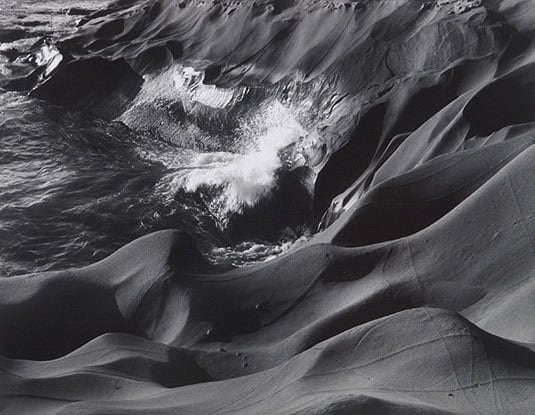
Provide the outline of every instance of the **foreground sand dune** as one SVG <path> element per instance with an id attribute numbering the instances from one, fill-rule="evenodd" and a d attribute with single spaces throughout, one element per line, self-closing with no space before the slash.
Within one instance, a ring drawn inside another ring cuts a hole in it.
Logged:
<path id="1" fill-rule="evenodd" d="M 353 108 L 354 112 L 333 115 L 325 125 L 325 147 L 316 149 L 322 160 L 311 167 L 315 217 L 323 216 L 321 231 L 298 249 L 272 261 L 234 270 L 211 265 L 202 257 L 191 238 L 178 231 L 161 231 L 138 239 L 99 263 L 81 269 L 0 279 L 0 412 L 8 414 L 454 414 L 535 414 L 535 146 L 535 8 L 530 0 L 489 1 L 460 14 L 447 14 L 455 5 L 416 1 L 370 2 L 245 2 L 158 1 L 138 8 L 96 14 L 78 34 L 61 45 L 70 58 L 32 92 L 35 96 L 111 118 L 123 112 L 136 94 L 143 75 L 173 61 L 194 61 L 218 86 L 249 84 L 278 89 L 277 82 L 299 70 L 307 82 L 322 77 L 331 80 L 328 92 L 321 90 L 316 100 L 323 103 L 343 92 L 344 109 Z M 88 82 L 68 89 L 61 85 L 84 74 Z"/>
<path id="2" fill-rule="evenodd" d="M 509 252 L 493 238 L 494 229 L 476 235 L 483 253 L 470 265 L 454 257 L 474 255 L 466 248 L 474 239 L 448 244 L 439 235 L 452 235 L 464 217 L 474 217 L 475 206 L 461 207 L 466 211 L 409 238 L 371 248 L 339 248 L 327 244 L 313 245 L 261 268 L 207 275 L 176 270 L 198 266 L 181 261 L 188 256 L 189 241 L 177 232 L 162 232 L 140 239 L 101 263 L 81 270 L 45 276 L 15 277 L 2 281 L 2 328 L 4 348 L 12 341 L 1 360 L 2 402 L 5 413 L 242 413 L 515 413 L 528 413 L 534 406 L 535 356 L 532 344 L 516 342 L 530 334 L 532 309 L 529 273 L 513 266 L 489 276 L 488 249 L 501 250 L 491 261 L 505 263 L 508 256 L 522 256 L 530 243 L 521 237 Z M 426 304 L 457 310 L 490 331 L 509 338 L 504 339 L 485 332 L 454 311 L 419 306 Z M 58 358 L 68 341 L 73 351 Z M 115 333 L 109 331 L 128 331 L 138 335 Z M 446 246 L 456 249 L 440 252 Z M 218 309 L 206 307 L 206 301 Z"/>
<path id="3" fill-rule="evenodd" d="M 57 360 L 47 362 L 11 361 L 1 363 L 8 382 L 4 410 L 14 413 L 38 412 L 55 414 L 132 413 L 236 414 L 311 413 L 443 414 L 458 413 L 530 413 L 535 403 L 532 392 L 535 385 L 534 350 L 492 336 L 478 329 L 457 314 L 438 309 L 417 308 L 388 316 L 346 331 L 307 350 L 277 367 L 238 378 L 179 387 L 186 376 L 192 384 L 207 379 L 185 352 L 124 334 L 105 334 L 73 353 Z"/>
<path id="4" fill-rule="evenodd" d="M 532 248 L 533 202 L 529 190 L 534 184 L 534 148 L 527 142 L 508 141 L 517 153 L 504 163 L 504 150 L 491 166 L 498 170 L 482 185 L 432 225 L 402 238 L 359 247 L 342 247 L 328 243 L 330 228 L 298 251 L 274 261 L 243 269 L 220 271 L 204 263 L 189 238 L 175 231 L 162 231 L 137 240 L 100 263 L 83 269 L 50 274 L 17 277 L 1 280 L 2 361 L 3 397 L 6 413 L 24 413 L 32 408 L 51 413 L 200 413 L 378 413 L 528 413 L 533 408 L 534 370 Z M 424 195 L 426 180 L 406 180 L 412 186 L 422 185 L 416 195 Z M 360 210 L 356 204 L 347 222 L 358 220 Z M 466 187 L 460 186 L 452 194 L 460 198 Z M 447 177 L 448 169 L 434 169 Z M 218 381 L 185 387 L 181 385 Z"/>

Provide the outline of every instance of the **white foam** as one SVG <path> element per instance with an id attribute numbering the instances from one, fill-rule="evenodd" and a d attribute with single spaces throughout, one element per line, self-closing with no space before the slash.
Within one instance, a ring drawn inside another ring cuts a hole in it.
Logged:
<path id="1" fill-rule="evenodd" d="M 181 157 L 172 161 L 180 165 L 168 166 L 181 169 L 168 176 L 169 189 L 173 192 L 180 188 L 190 192 L 195 192 L 207 187 L 218 190 L 215 195 L 211 206 L 221 218 L 230 212 L 240 212 L 244 207 L 253 206 L 275 188 L 277 181 L 277 171 L 287 163 L 292 163 L 281 154 L 281 150 L 302 140 L 306 133 L 305 129 L 294 119 L 288 109 L 278 102 L 274 103 L 260 111 L 259 115 L 243 126 L 241 133 L 249 136 L 242 154 L 223 152 L 189 154 L 189 157 Z"/>
<path id="2" fill-rule="evenodd" d="M 212 249 L 207 255 L 210 260 L 216 263 L 230 263 L 236 266 L 245 266 L 260 262 L 266 262 L 297 248 L 303 245 L 309 238 L 308 234 L 295 240 L 282 241 L 275 244 L 261 243 L 257 243 L 249 241 L 243 242 L 233 247 L 220 247 Z"/>
<path id="3" fill-rule="evenodd" d="M 55 45 L 45 41 L 39 51 L 35 55 L 35 63 L 39 66 L 46 66 L 44 76 L 47 76 L 54 71 L 63 60 L 63 56 Z"/>
<path id="4" fill-rule="evenodd" d="M 303 99 L 291 107 L 282 103 L 275 98 L 267 99 L 262 103 L 239 110 L 239 127 L 232 131 L 225 130 L 220 134 L 202 131 L 196 124 L 192 126 L 188 120 L 175 120 L 169 110 L 174 103 L 179 102 L 187 115 L 200 114 L 204 117 L 214 109 L 215 116 L 230 114 L 232 108 L 242 100 L 249 90 L 244 87 L 226 89 L 204 84 L 204 73 L 176 64 L 158 74 L 146 76 L 144 84 L 133 105 L 121 118 L 129 127 L 150 132 L 165 129 L 165 141 L 179 145 L 173 152 L 171 148 L 143 150 L 144 156 L 160 163 L 172 170 L 161 182 L 156 191 L 167 197 L 174 197 L 177 191 L 203 192 L 207 206 L 224 227 L 230 212 L 241 212 L 246 207 L 254 206 L 276 188 L 279 170 L 290 169 L 306 163 L 306 153 L 311 152 L 320 140 L 316 132 L 309 132 L 299 121 L 307 115 L 314 104 L 311 99 Z M 210 148 L 218 151 L 208 153 L 194 152 L 196 148 Z M 169 140 L 169 131 L 174 138 Z"/>

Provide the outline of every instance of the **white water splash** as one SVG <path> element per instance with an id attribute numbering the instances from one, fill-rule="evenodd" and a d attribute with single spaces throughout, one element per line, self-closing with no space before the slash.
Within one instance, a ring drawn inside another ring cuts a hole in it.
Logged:
<path id="1" fill-rule="evenodd" d="M 260 109 L 257 116 L 242 126 L 241 134 L 247 135 L 247 140 L 243 140 L 244 146 L 242 153 L 220 152 L 191 154 L 175 158 L 169 167 L 177 169 L 164 180 L 164 185 L 172 195 L 180 188 L 192 193 L 208 188 L 212 189 L 212 198 L 209 203 L 211 211 L 222 221 L 230 212 L 239 212 L 245 207 L 251 207 L 273 190 L 277 184 L 277 173 L 280 169 L 294 164 L 293 151 L 283 151 L 303 140 L 307 133 L 287 108 L 275 101 L 268 106 Z"/>
<path id="2" fill-rule="evenodd" d="M 223 247 L 215 248 L 207 254 L 208 259 L 215 263 L 230 263 L 235 266 L 244 266 L 254 264 L 260 262 L 266 262 L 300 247 L 310 238 L 310 235 L 305 235 L 295 240 L 282 241 L 276 244 L 261 243 L 257 243 L 250 241 L 243 242 L 233 247 Z"/>
<path id="3" fill-rule="evenodd" d="M 202 194 L 204 204 L 223 228 L 231 213 L 238 213 L 253 206 L 276 189 L 280 170 L 290 170 L 307 162 L 304 155 L 320 141 L 316 129 L 309 130 L 300 122 L 309 111 L 312 101 L 302 100 L 291 107 L 280 102 L 274 97 L 252 105 L 242 107 L 236 112 L 240 118 L 233 121 L 239 125 L 230 131 L 223 126 L 221 133 L 208 132 L 187 118 L 195 119 L 196 113 L 209 122 L 211 116 L 224 118 L 232 115 L 237 105 L 245 105 L 242 101 L 250 90 L 245 87 L 227 89 L 204 84 L 204 73 L 176 64 L 158 74 L 146 77 L 142 90 L 129 110 L 120 119 L 133 129 L 159 135 L 163 130 L 163 140 L 177 146 L 173 149 L 168 146 L 162 149 L 152 147 L 141 151 L 143 156 L 164 165 L 171 170 L 157 186 L 156 192 L 164 197 L 171 199 L 180 191 Z M 178 104 L 182 113 L 173 113 L 173 108 Z"/>
<path id="4" fill-rule="evenodd" d="M 59 65 L 63 61 L 63 56 L 58 49 L 54 44 L 47 41 L 44 41 L 40 49 L 35 55 L 35 62 L 37 66 L 45 66 L 46 68 L 43 74 L 44 78 L 45 77 L 51 74 Z"/>

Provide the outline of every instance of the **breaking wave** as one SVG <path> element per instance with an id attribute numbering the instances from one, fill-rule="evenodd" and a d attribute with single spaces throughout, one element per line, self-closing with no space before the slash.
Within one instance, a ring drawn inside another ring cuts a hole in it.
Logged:
<path id="1" fill-rule="evenodd" d="M 222 152 L 200 153 L 193 154 L 187 158 L 175 158 L 174 162 L 178 164 L 168 166 L 177 170 L 169 174 L 162 185 L 173 192 L 179 189 L 184 189 L 189 192 L 195 192 L 210 189 L 214 197 L 211 206 L 215 211 L 224 215 L 233 212 L 240 212 L 244 206 L 252 207 L 277 186 L 277 173 L 282 169 L 291 167 L 295 164 L 290 147 L 303 140 L 307 133 L 305 129 L 290 115 L 285 107 L 278 103 L 273 103 L 262 120 L 265 125 L 259 126 L 258 130 L 254 130 L 249 142 L 241 149 L 243 153 Z"/>
<path id="2" fill-rule="evenodd" d="M 145 134 L 150 142 L 157 138 L 158 145 L 140 149 L 142 156 L 154 162 L 159 162 L 169 170 L 155 190 L 160 195 L 171 200 L 178 192 L 198 193 L 204 200 L 207 207 L 223 229 L 226 225 L 229 216 L 254 206 L 277 188 L 279 175 L 306 164 L 307 150 L 318 142 L 318 134 L 311 122 L 307 121 L 308 108 L 304 107 L 301 102 L 296 105 L 288 100 L 283 103 L 277 96 L 263 95 L 251 87 L 238 87 L 232 90 L 204 84 L 204 74 L 191 68 L 174 65 L 156 75 L 146 76 L 143 88 L 130 108 L 121 118 L 126 125 Z"/>

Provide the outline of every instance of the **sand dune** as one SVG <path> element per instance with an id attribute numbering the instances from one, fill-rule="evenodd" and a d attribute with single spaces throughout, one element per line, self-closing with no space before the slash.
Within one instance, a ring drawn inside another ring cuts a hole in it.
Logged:
<path id="1" fill-rule="evenodd" d="M 11 358 L 2 358 L 3 402 L 5 413 L 126 413 L 311 413 L 457 413 L 528 413 L 533 406 L 535 368 L 532 343 L 529 267 L 506 267 L 489 277 L 489 268 L 529 249 L 525 237 L 507 251 L 503 245 L 514 240 L 503 235 L 503 244 L 498 244 L 491 229 L 473 236 L 464 241 L 443 241 L 453 237 L 460 218 L 472 217 L 477 206 L 466 206 L 460 214 L 408 239 L 366 248 L 342 248 L 327 244 L 314 244 L 279 260 L 249 269 L 198 274 L 183 271 L 182 258 L 190 258 L 187 238 L 169 230 L 142 238 L 100 263 L 82 270 L 49 275 L 40 281 L 38 276 L 16 277 L 2 281 L 2 293 L 10 293 L 12 298 L 2 298 L 3 334 L 35 346 L 26 352 L 20 343 L 3 352 Z M 101 331 L 127 331 L 139 334 L 103 334 L 88 342 L 82 332 L 71 342 L 73 351 L 52 361 L 19 360 L 50 358 L 58 351 L 49 349 L 49 356 L 35 355 L 44 336 L 37 331 L 53 319 L 48 301 L 62 311 L 62 317 L 51 323 L 46 339 L 56 339 L 63 346 L 75 327 L 88 326 L 84 316 L 101 325 Z M 454 311 L 420 307 L 425 304 L 456 310 L 489 331 L 508 338 L 495 338 Z M 33 312 L 33 324 L 22 320 L 21 311 L 7 312 L 21 306 Z M 97 286 L 114 297 L 113 306 L 100 294 L 92 297 Z M 481 243 L 479 254 L 465 247 L 476 239 Z M 122 327 L 112 325 L 118 314 L 124 318 Z M 489 256 L 491 248 L 502 252 L 502 256 Z M 524 167 L 530 157 L 524 157 L 517 167 Z M 58 288 L 44 290 L 43 281 Z M 477 255 L 476 260 L 453 259 Z M 75 297 L 76 305 L 68 303 Z"/>
<path id="2" fill-rule="evenodd" d="M 535 412 L 535 281 L 533 277 L 535 240 L 535 51 L 534 47 L 535 7 L 530 0 L 468 2 L 378 1 L 345 2 L 315 1 L 204 2 L 203 1 L 151 1 L 126 8 L 128 1 L 87 18 L 79 33 L 58 46 L 66 58 L 50 77 L 34 86 L 32 95 L 111 118 L 123 112 L 140 89 L 142 76 L 177 60 L 206 71 L 206 81 L 222 87 L 253 84 L 276 92 L 289 76 L 299 72 L 304 83 L 322 79 L 330 86 L 315 97 L 320 106 L 341 96 L 330 108 L 317 155 L 321 161 L 307 167 L 315 174 L 310 189 L 315 217 L 322 217 L 321 231 L 300 247 L 272 261 L 234 270 L 207 263 L 190 237 L 178 231 L 161 231 L 138 239 L 99 263 L 81 269 L 0 279 L 0 409 L 2 413 L 87 414 L 529 414 Z M 88 81 L 61 86 L 81 76 Z"/>
<path id="3" fill-rule="evenodd" d="M 525 346 L 514 344 L 487 334 L 454 313 L 438 309 L 416 308 L 367 323 L 324 341 L 275 368 L 250 375 L 218 382 L 198 383 L 203 377 L 190 377 L 191 385 L 177 388 L 184 369 L 194 376 L 195 370 L 187 360 L 172 359 L 179 351 L 172 352 L 160 344 L 125 335 L 107 335 L 98 338 L 75 353 L 51 362 L 12 361 L 1 366 L 9 383 L 4 409 L 13 412 L 35 409 L 41 413 L 53 414 L 175 413 L 193 414 L 222 413 L 230 414 L 315 413 L 347 414 L 354 413 L 406 414 L 421 413 L 435 414 L 468 413 L 529 413 L 534 404 L 532 392 L 535 380 L 534 352 Z M 39 395 L 29 396 L 30 391 L 39 391 Z"/>

